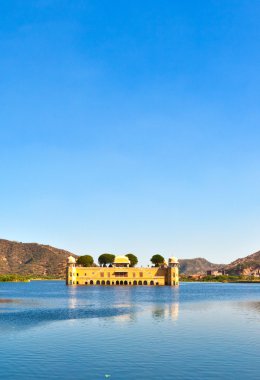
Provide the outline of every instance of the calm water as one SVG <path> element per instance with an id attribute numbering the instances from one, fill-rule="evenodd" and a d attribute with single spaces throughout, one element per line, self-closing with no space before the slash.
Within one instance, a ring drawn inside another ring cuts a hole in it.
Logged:
<path id="1" fill-rule="evenodd" d="M 35 282 L 27 283 L 0 283 L 0 379 L 109 379 L 113 380 L 148 379 L 260 379 L 260 285 L 240 284 L 217 284 L 183 283 L 179 288 L 161 287 L 66 287 L 64 283 L 56 281 L 44 282 Z"/>

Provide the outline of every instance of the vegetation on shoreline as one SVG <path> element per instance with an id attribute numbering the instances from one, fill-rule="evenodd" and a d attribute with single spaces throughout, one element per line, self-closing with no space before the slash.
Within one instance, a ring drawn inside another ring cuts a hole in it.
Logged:
<path id="1" fill-rule="evenodd" d="M 260 278 L 251 276 L 235 275 L 222 275 L 214 276 L 210 275 L 202 276 L 190 276 L 180 275 L 180 281 L 183 282 L 211 282 L 232 283 L 236 283 L 234 282 L 241 283 L 260 283 Z"/>
<path id="2" fill-rule="evenodd" d="M 209 275 L 205 276 L 190 276 L 180 275 L 180 282 L 207 282 L 230 283 L 260 283 L 260 278 L 250 276 L 226 275 L 213 276 Z M 8 274 L 0 275 L 0 282 L 28 282 L 32 280 L 64 280 L 64 278 L 52 276 L 44 276 L 30 275 Z"/>
<path id="3" fill-rule="evenodd" d="M 60 280 L 64 278 L 58 278 L 54 276 L 46 276 L 28 275 L 10 274 L 6 274 L 4 275 L 0 275 L 0 282 L 28 282 L 32 280 Z"/>

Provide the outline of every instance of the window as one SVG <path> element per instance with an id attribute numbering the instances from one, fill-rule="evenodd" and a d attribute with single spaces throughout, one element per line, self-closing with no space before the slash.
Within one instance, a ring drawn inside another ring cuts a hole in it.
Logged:
<path id="1" fill-rule="evenodd" d="M 143 272 L 140 272 L 140 277 L 143 277 Z"/>
<path id="2" fill-rule="evenodd" d="M 115 272 L 115 277 L 128 277 L 128 273 L 126 272 Z"/>
<path id="3" fill-rule="evenodd" d="M 101 272 L 100 275 L 100 277 L 104 277 L 104 272 Z"/>
<path id="4" fill-rule="evenodd" d="M 136 273 L 134 271 L 133 275 L 134 279 L 136 277 Z"/>

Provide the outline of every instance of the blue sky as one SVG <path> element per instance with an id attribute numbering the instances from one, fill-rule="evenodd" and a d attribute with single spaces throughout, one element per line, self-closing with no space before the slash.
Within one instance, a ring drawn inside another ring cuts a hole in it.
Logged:
<path id="1" fill-rule="evenodd" d="M 214 262 L 227 262 L 260 249 L 260 164 L 259 92 L 260 88 L 260 4 L 258 0 L 203 0 L 119 1 L 3 0 L 0 5 L 0 129 L 0 167 L 1 171 L 0 202 L 0 216 L 1 238 L 29 242 L 35 241 L 67 249 L 79 254 L 91 254 L 95 257 L 104 252 L 137 254 L 142 264 L 146 264 L 153 253 L 160 253 L 167 257 L 173 254 L 181 258 L 204 257 Z"/>

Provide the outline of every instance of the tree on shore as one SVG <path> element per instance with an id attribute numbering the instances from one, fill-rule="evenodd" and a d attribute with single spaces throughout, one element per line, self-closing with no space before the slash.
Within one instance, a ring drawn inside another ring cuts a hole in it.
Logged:
<path id="1" fill-rule="evenodd" d="M 153 264 L 157 267 L 158 267 L 163 264 L 165 259 L 164 258 L 164 257 L 159 254 L 156 254 L 155 256 L 154 254 L 150 260 L 152 263 Z"/>
<path id="2" fill-rule="evenodd" d="M 99 265 L 101 266 L 112 265 L 114 261 L 115 255 L 107 253 L 103 253 L 105 254 L 100 255 L 98 259 Z"/>
<path id="3" fill-rule="evenodd" d="M 134 267 L 138 262 L 138 259 L 134 254 L 130 253 L 125 255 L 125 256 L 129 258 L 130 262 L 130 267 Z"/>
<path id="4" fill-rule="evenodd" d="M 92 256 L 88 255 L 84 255 L 79 257 L 78 256 L 77 263 L 77 264 L 81 265 L 85 267 L 89 267 L 93 266 L 94 260 Z"/>

